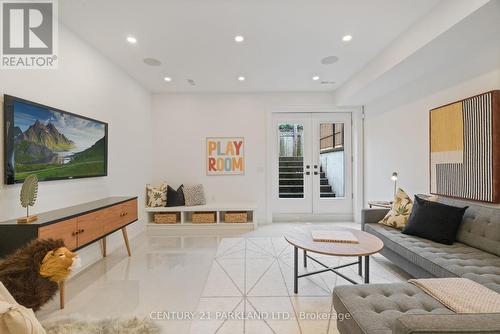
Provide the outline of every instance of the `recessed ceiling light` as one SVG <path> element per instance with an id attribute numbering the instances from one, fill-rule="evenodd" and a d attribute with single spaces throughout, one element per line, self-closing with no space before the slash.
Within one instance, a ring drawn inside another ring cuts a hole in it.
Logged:
<path id="1" fill-rule="evenodd" d="M 312 79 L 314 81 L 318 81 L 320 79 L 319 76 L 313 76 Z"/>
<path id="2" fill-rule="evenodd" d="M 346 35 L 344 36 L 343 36 L 342 40 L 345 42 L 351 41 L 353 37 L 350 35 Z"/>
<path id="3" fill-rule="evenodd" d="M 244 81 L 247 79 L 243 76 L 238 76 L 237 80 L 238 78 L 238 81 Z"/>
<path id="4" fill-rule="evenodd" d="M 236 35 L 238 36 L 235 36 L 234 40 L 236 41 L 234 42 L 240 43 L 244 41 L 244 37 L 240 35 Z"/>
<path id="5" fill-rule="evenodd" d="M 164 76 L 164 81 L 169 82 L 173 81 L 172 80 L 172 78 L 167 76 L 165 78 Z"/>
<path id="6" fill-rule="evenodd" d="M 132 44 L 136 44 L 137 43 L 137 39 L 133 36 L 129 35 L 126 39 L 128 43 Z"/>

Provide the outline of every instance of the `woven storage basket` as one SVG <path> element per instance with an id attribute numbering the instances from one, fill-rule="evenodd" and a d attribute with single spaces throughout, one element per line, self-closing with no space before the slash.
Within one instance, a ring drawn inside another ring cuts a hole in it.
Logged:
<path id="1" fill-rule="evenodd" d="M 227 223 L 247 223 L 248 221 L 248 213 L 246 212 L 226 212 L 224 215 L 224 221 Z"/>
<path id="2" fill-rule="evenodd" d="M 195 223 L 215 223 L 216 221 L 216 213 L 214 212 L 193 212 L 192 217 L 192 222 Z"/>
<path id="3" fill-rule="evenodd" d="M 180 213 L 157 213 L 155 214 L 154 215 L 154 222 L 157 224 L 174 224 L 180 221 Z"/>

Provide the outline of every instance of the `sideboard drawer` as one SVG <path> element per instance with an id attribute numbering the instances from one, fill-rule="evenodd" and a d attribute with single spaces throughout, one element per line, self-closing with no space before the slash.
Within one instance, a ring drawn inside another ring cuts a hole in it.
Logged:
<path id="1" fill-rule="evenodd" d="M 103 221 L 103 215 L 106 210 L 94 212 L 77 217 L 77 227 L 78 235 L 77 242 L 78 248 L 97 239 L 104 234 L 104 227 L 105 221 Z"/>
<path id="2" fill-rule="evenodd" d="M 136 220 L 137 220 L 137 200 L 133 200 L 113 206 L 113 207 L 109 208 L 110 212 L 110 217 L 106 223 L 106 233 L 116 230 Z"/>
<path id="3" fill-rule="evenodd" d="M 77 248 L 77 239 L 76 235 L 77 229 L 77 218 L 67 220 L 63 221 L 57 223 L 44 226 L 38 229 L 38 239 L 50 239 L 48 238 L 57 239 L 63 239 L 65 245 L 68 249 L 72 250 Z"/>
<path id="4" fill-rule="evenodd" d="M 121 208 L 121 213 L 120 213 L 122 224 L 123 225 L 125 225 L 137 220 L 138 218 L 138 213 L 137 200 L 133 200 L 120 204 Z"/>

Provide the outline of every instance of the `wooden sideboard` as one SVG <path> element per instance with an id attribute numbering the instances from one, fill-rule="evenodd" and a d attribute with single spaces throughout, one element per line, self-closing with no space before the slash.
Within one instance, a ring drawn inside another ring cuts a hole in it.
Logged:
<path id="1" fill-rule="evenodd" d="M 32 240 L 37 239 L 63 239 L 66 247 L 74 251 L 89 245 L 97 241 L 101 241 L 102 255 L 106 257 L 106 236 L 121 229 L 129 257 L 131 255 L 126 226 L 138 220 L 138 208 L 137 197 L 110 197 L 99 200 L 74 206 L 38 214 L 38 220 L 31 223 L 19 223 L 14 219 L 0 223 L 0 257 L 7 255 L 22 247 Z M 64 281 L 61 286 L 60 308 L 64 308 Z"/>
<path id="2" fill-rule="evenodd" d="M 99 200 L 74 206 L 38 214 L 38 221 L 26 224 L 19 224 L 15 219 L 8 221 L 0 222 L 0 257 L 11 253 L 34 239 L 63 239 L 67 248 L 71 250 L 77 250 L 104 238 L 108 235 L 121 229 L 124 233 L 125 241 L 128 250 L 128 240 L 125 227 L 138 220 L 138 212 L 137 197 L 110 197 Z"/>

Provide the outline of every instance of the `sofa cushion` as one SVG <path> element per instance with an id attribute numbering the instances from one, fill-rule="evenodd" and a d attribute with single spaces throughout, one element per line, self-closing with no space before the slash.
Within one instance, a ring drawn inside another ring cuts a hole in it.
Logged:
<path id="1" fill-rule="evenodd" d="M 333 304 L 337 313 L 349 313 L 352 317 L 346 318 L 341 322 L 338 322 L 338 326 L 343 328 L 344 332 L 353 334 L 364 333 L 390 334 L 397 319 L 403 315 L 408 314 L 453 314 L 453 312 L 418 288 L 409 283 L 400 283 L 396 284 L 379 284 L 348 286 L 339 286 L 334 289 L 333 296 Z"/>
<path id="2" fill-rule="evenodd" d="M 437 277 L 462 277 L 470 279 L 486 286 L 500 293 L 500 258 L 495 255 L 488 253 L 476 248 L 457 242 L 452 245 L 445 245 L 421 238 L 410 236 L 403 234 L 398 230 L 378 224 L 373 223 L 365 225 L 365 231 L 375 235 L 382 239 L 385 246 Z"/>
<path id="3" fill-rule="evenodd" d="M 389 211 L 384 218 L 379 221 L 379 223 L 385 225 L 399 229 L 403 229 L 407 223 L 410 215 L 412 211 L 413 203 L 411 199 L 403 190 L 399 188 L 396 193 L 393 202 Z"/>
<path id="4" fill-rule="evenodd" d="M 455 242 L 458 229 L 461 223 L 465 211 L 467 207 L 457 207 L 426 200 L 415 196 L 413 208 L 407 224 L 404 227 L 402 232 L 409 235 L 418 236 L 444 244 L 451 245 Z"/>
<path id="5" fill-rule="evenodd" d="M 493 254 L 500 256 L 500 209 L 497 207 L 486 206 L 485 204 L 474 204 L 449 198 L 439 197 L 438 201 L 445 204 L 457 206 L 463 206 L 468 205 L 469 207 L 466 211 L 461 225 L 459 228 L 457 235 L 457 241 Z"/>

